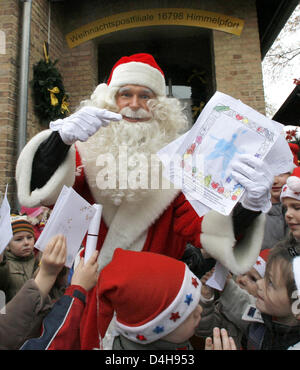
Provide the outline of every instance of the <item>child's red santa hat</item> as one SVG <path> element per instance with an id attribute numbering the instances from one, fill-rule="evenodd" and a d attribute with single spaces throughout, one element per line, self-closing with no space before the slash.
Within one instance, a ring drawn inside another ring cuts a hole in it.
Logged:
<path id="1" fill-rule="evenodd" d="M 130 251 L 117 248 L 114 253 L 112 261 L 101 271 L 99 278 L 99 301 L 98 322 L 100 334 L 103 338 L 115 311 L 115 327 L 116 331 L 132 341 L 143 344 L 151 343 L 173 331 L 192 313 L 199 303 L 201 285 L 199 280 L 183 262 L 166 256 L 150 252 L 142 252 Z"/>
<path id="2" fill-rule="evenodd" d="M 270 250 L 271 249 L 265 249 L 261 251 L 253 267 L 260 275 L 263 278 L 265 274 L 266 265 Z"/>
<path id="3" fill-rule="evenodd" d="M 300 149 L 298 144 L 294 143 L 290 143 L 290 141 L 288 144 L 292 152 L 294 160 L 294 164 L 297 166 L 299 166 L 298 154 Z"/>
<path id="4" fill-rule="evenodd" d="M 288 178 L 285 185 L 283 187 L 281 193 L 280 199 L 282 199 L 286 197 L 294 198 L 295 199 L 300 200 L 300 167 L 296 167 Z"/>
<path id="5" fill-rule="evenodd" d="M 140 53 L 129 56 L 122 57 L 113 67 L 107 82 L 110 87 L 120 87 L 126 85 L 141 85 L 149 88 L 158 96 L 166 96 L 166 90 L 164 74 L 162 70 L 158 65 L 152 55 L 144 53 Z"/>

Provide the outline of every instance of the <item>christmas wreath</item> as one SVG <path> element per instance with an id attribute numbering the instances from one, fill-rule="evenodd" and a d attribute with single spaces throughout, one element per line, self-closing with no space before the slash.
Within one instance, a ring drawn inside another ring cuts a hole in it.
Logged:
<path id="1" fill-rule="evenodd" d="M 69 112 L 67 99 L 69 99 L 65 92 L 62 77 L 56 67 L 57 59 L 53 62 L 49 59 L 48 52 L 48 47 L 47 43 L 44 43 L 44 60 L 40 60 L 33 68 L 33 77 L 32 84 L 34 104 L 34 110 L 39 119 L 40 123 L 48 126 L 49 122 L 61 118 L 65 118 Z"/>

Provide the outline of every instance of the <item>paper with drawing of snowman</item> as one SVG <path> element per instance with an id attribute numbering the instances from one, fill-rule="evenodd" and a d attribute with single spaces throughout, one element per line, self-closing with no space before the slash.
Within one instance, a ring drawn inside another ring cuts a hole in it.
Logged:
<path id="1" fill-rule="evenodd" d="M 231 163 L 238 154 L 251 154 L 263 160 L 281 135 L 282 131 L 282 125 L 264 116 L 240 101 L 217 91 L 207 104 L 194 125 L 178 144 L 176 150 L 172 147 L 172 157 L 165 167 L 164 173 L 175 185 L 181 189 L 199 215 L 206 213 L 209 209 L 213 209 L 227 216 L 244 193 L 244 188 L 231 177 Z M 293 156 L 287 158 L 284 164 L 289 166 Z M 167 147 L 162 150 L 164 154 L 169 151 Z"/>

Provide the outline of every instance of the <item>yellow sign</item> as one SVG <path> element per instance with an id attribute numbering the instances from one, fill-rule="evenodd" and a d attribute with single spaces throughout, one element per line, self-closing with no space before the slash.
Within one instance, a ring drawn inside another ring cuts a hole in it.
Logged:
<path id="1" fill-rule="evenodd" d="M 195 9 L 173 8 L 171 9 L 165 8 L 159 9 L 148 9 L 126 12 L 99 19 L 93 22 L 83 26 L 71 32 L 66 35 L 67 42 L 70 48 L 72 48 L 82 43 L 97 37 L 114 32 L 132 28 L 149 26 L 172 25 L 208 28 L 217 30 L 237 35 L 241 34 L 244 24 L 244 20 L 216 13 Z"/>

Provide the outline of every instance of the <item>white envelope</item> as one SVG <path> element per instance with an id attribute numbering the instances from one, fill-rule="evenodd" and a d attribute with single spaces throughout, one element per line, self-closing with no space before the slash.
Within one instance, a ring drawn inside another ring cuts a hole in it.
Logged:
<path id="1" fill-rule="evenodd" d="M 228 274 L 229 274 L 229 270 L 225 267 L 219 262 L 217 260 L 215 267 L 215 269 L 211 277 L 207 280 L 206 285 L 211 287 L 217 290 L 222 291 L 224 288 Z"/>
<path id="2" fill-rule="evenodd" d="M 0 254 L 3 252 L 10 241 L 12 239 L 13 235 L 10 216 L 10 206 L 7 197 L 7 185 L 5 193 L 0 209 Z"/>
<path id="3" fill-rule="evenodd" d="M 92 206 L 73 189 L 64 186 L 60 194 L 48 220 L 44 228 L 35 245 L 36 248 L 42 251 L 44 250 L 47 244 L 52 237 L 58 234 L 62 234 L 66 237 L 67 247 L 67 256 L 65 265 L 70 268 L 71 267 L 92 219 L 96 211 L 94 207 Z"/>

